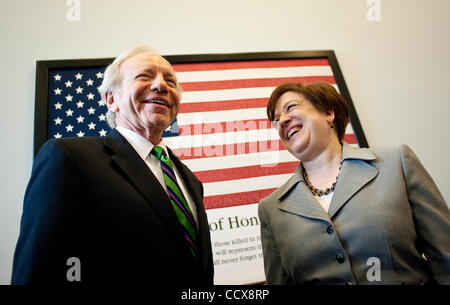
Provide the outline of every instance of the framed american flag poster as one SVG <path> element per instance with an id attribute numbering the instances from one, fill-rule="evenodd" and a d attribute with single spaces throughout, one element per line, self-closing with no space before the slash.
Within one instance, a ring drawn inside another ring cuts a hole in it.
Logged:
<path id="1" fill-rule="evenodd" d="M 287 180 L 294 172 L 298 162 L 284 147 L 266 115 L 266 104 L 273 89 L 284 82 L 299 82 L 308 83 L 323 81 L 331 83 L 343 96 L 349 104 L 350 120 L 344 140 L 352 146 L 369 147 L 333 50 L 319 51 L 271 52 L 259 53 L 182 55 L 163 56 L 173 65 L 183 90 L 179 113 L 176 119 L 163 135 L 165 143 L 194 173 L 204 185 L 204 203 L 207 211 L 212 240 L 215 274 L 215 284 L 252 284 L 265 282 L 257 207 L 259 200 L 267 196 Z M 50 138 L 91 136 L 104 137 L 110 129 L 106 122 L 106 105 L 102 102 L 97 88 L 101 85 L 104 69 L 114 58 L 94 59 L 37 61 L 35 124 L 34 150 L 35 156 L 44 142 Z"/>

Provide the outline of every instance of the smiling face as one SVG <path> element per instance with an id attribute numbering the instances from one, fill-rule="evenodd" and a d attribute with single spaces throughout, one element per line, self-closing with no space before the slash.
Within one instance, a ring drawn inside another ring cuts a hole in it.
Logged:
<path id="1" fill-rule="evenodd" d="M 120 84 L 117 89 L 107 96 L 107 103 L 109 110 L 116 113 L 116 121 L 117 125 L 130 129 L 149 139 L 152 138 L 160 139 L 163 132 L 171 123 L 175 118 L 178 112 L 180 101 L 180 93 L 178 89 L 178 83 L 175 72 L 170 64 L 161 56 L 150 53 L 142 53 L 128 59 L 121 64 L 120 71 Z"/>
<path id="2" fill-rule="evenodd" d="M 308 161 L 313 159 L 319 154 L 324 151 L 331 142 L 337 140 L 336 134 L 330 126 L 334 119 L 334 112 L 323 113 L 316 109 L 313 104 L 302 95 L 292 91 L 288 91 L 281 95 L 276 104 L 274 111 L 274 121 L 280 137 L 283 142 L 286 149 L 298 159 L 304 161 Z"/>

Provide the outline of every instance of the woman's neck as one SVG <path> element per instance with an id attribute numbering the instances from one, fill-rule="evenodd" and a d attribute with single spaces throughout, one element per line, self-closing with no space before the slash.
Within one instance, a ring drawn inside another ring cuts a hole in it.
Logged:
<path id="1" fill-rule="evenodd" d="M 309 180 L 311 184 L 315 187 L 320 189 L 324 189 L 331 186 L 331 184 L 335 182 L 336 178 L 339 174 L 341 164 L 342 160 L 342 147 L 339 141 L 333 141 L 319 154 L 313 159 L 303 162 L 303 167 L 306 171 Z"/>

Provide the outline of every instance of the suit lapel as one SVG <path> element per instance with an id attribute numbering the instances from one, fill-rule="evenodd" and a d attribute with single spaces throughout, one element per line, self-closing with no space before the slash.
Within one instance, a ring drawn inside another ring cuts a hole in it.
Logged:
<path id="1" fill-rule="evenodd" d="M 318 203 L 306 186 L 302 173 L 302 166 L 300 162 L 294 175 L 279 189 L 279 194 L 278 198 L 280 202 L 278 207 L 283 211 L 310 218 L 322 219 L 327 220 L 329 219 L 325 211 Z"/>
<path id="2" fill-rule="evenodd" d="M 328 214 L 323 210 L 306 186 L 302 173 L 302 163 L 299 164 L 294 175 L 278 190 L 279 208 L 284 211 L 306 217 L 327 220 L 333 217 L 348 201 L 351 197 L 378 175 L 378 170 L 366 161 L 376 160 L 376 158 L 370 150 L 366 149 L 354 148 L 345 143 L 343 144 L 343 160 L 344 160 L 339 178 L 330 206 Z"/>
<path id="3" fill-rule="evenodd" d="M 337 185 L 330 205 L 329 211 L 330 219 L 348 202 L 351 197 L 371 181 L 378 175 L 378 169 L 367 162 L 376 159 L 372 152 L 367 149 L 354 148 L 344 143 L 343 150 L 343 163 Z"/>
<path id="4" fill-rule="evenodd" d="M 168 197 L 165 191 L 157 179 L 153 174 L 146 164 L 132 147 L 120 133 L 114 129 L 105 137 L 104 144 L 113 152 L 111 156 L 112 161 L 117 165 L 128 179 L 150 204 L 166 225 L 169 232 L 178 240 L 183 234 L 180 227 L 174 224 L 179 223 Z"/>

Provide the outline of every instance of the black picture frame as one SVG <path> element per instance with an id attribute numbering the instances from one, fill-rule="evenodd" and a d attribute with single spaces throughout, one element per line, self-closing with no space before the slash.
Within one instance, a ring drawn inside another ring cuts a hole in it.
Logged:
<path id="1" fill-rule="evenodd" d="M 171 64 L 182 63 L 193 63 L 216 62 L 261 60 L 282 59 L 307 59 L 326 58 L 329 62 L 337 85 L 342 96 L 344 97 L 348 104 L 350 115 L 350 121 L 356 137 L 359 147 L 368 147 L 368 143 L 364 133 L 350 94 L 346 84 L 335 54 L 333 50 L 320 50 L 316 51 L 298 51 L 276 52 L 240 53 L 205 54 L 183 55 L 172 55 L 164 56 Z M 115 58 L 100 58 L 98 59 L 47 60 L 36 62 L 36 78 L 34 138 L 34 156 L 36 156 L 41 146 L 49 139 L 48 130 L 49 80 L 50 72 L 58 69 L 81 68 L 105 67 L 112 62 Z"/>

